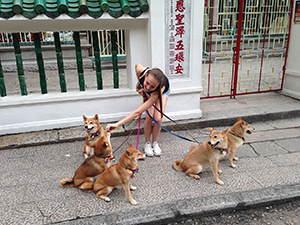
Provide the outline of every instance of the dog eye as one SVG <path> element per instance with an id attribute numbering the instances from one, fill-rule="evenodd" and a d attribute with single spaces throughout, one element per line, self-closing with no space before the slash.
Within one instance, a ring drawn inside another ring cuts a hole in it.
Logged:
<path id="1" fill-rule="evenodd" d="M 92 122 L 89 123 L 92 124 Z"/>
<path id="2" fill-rule="evenodd" d="M 214 136 L 214 138 L 217 138 L 217 136 Z"/>

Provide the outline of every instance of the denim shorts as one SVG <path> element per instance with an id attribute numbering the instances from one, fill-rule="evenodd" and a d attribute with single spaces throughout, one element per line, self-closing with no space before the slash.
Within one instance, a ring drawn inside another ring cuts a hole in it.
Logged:
<path id="1" fill-rule="evenodd" d="M 170 90 L 170 86 L 169 84 L 169 88 L 167 92 L 163 93 L 164 96 L 169 97 L 170 92 L 171 88 Z"/>

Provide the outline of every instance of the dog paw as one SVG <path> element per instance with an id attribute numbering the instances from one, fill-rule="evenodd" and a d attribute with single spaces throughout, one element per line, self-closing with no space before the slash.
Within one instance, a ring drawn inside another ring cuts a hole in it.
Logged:
<path id="1" fill-rule="evenodd" d="M 191 176 L 195 179 L 199 180 L 200 178 L 200 176 L 196 175 Z"/>
<path id="2" fill-rule="evenodd" d="M 133 186 L 131 186 L 130 189 L 131 190 L 133 191 L 137 189 L 137 187 Z"/>
<path id="3" fill-rule="evenodd" d="M 107 202 L 110 202 L 111 201 L 110 198 L 106 197 L 103 197 L 103 200 Z"/>
<path id="4" fill-rule="evenodd" d="M 223 183 L 221 180 L 216 182 L 220 185 L 224 185 L 224 181 Z"/>
<path id="5" fill-rule="evenodd" d="M 137 202 L 133 199 L 130 201 L 132 205 L 137 205 Z"/>
<path id="6" fill-rule="evenodd" d="M 238 161 L 240 159 L 238 157 L 234 157 L 233 160 Z"/>
<path id="7" fill-rule="evenodd" d="M 231 164 L 232 169 L 233 168 L 236 168 L 236 165 L 235 164 Z"/>
<path id="8" fill-rule="evenodd" d="M 218 173 L 221 174 L 224 172 L 222 170 L 218 170 Z"/>

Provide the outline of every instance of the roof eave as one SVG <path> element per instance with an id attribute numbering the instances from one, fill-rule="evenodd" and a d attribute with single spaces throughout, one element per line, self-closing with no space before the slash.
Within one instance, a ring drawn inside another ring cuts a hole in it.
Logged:
<path id="1" fill-rule="evenodd" d="M 94 18 L 86 14 L 74 19 L 70 17 L 66 14 L 62 14 L 58 17 L 54 19 L 50 19 L 44 14 L 38 16 L 32 19 L 29 19 L 21 15 L 16 15 L 8 20 L 0 18 L 0 22 L 1 32 L 7 32 L 11 33 L 18 32 L 30 32 L 51 31 L 74 30 L 85 30 L 118 29 L 135 29 L 137 26 L 146 24 L 149 18 L 149 14 L 150 13 L 146 12 L 138 17 L 134 18 L 126 14 L 124 14 L 121 18 L 117 19 L 111 17 L 108 13 L 104 13 L 100 18 Z"/>

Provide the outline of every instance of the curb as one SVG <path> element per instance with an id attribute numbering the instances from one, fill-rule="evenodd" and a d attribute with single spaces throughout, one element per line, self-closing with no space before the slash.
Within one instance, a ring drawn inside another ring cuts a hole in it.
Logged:
<path id="1" fill-rule="evenodd" d="M 74 127 L 62 129 L 49 130 L 32 132 L 17 134 L 4 135 L 0 136 L 0 144 L 1 142 L 0 150 L 15 148 L 26 147 L 30 146 L 43 145 L 54 143 L 62 143 L 74 141 L 83 141 L 85 138 L 85 132 L 82 125 L 79 127 Z M 197 119 L 175 121 L 178 123 L 176 124 L 169 122 L 164 122 L 164 126 L 167 130 L 174 131 L 178 131 L 190 129 L 199 129 L 209 127 L 214 127 L 231 126 L 236 122 L 237 118 L 236 116 L 232 117 L 223 118 Z M 250 123 L 259 122 L 263 122 L 275 120 L 279 119 L 292 118 L 300 117 L 300 109 L 298 110 L 282 111 L 278 112 L 261 114 L 242 116 L 242 120 L 243 119 Z M 112 137 L 121 136 L 128 136 L 132 130 L 132 129 L 124 132 L 112 133 Z M 137 128 L 134 128 L 133 134 L 137 135 Z M 141 134 L 143 134 L 143 123 L 141 123 Z M 167 131 L 162 130 L 163 133 Z"/>
<path id="2" fill-rule="evenodd" d="M 169 223 L 188 218 L 203 216 L 208 216 L 233 210 L 239 210 L 261 206 L 268 204 L 298 199 L 300 198 L 300 183 L 292 184 L 273 187 L 242 192 L 229 193 L 215 196 L 210 196 L 174 201 L 168 204 L 162 203 L 150 207 L 148 206 L 143 207 L 135 206 L 137 207 L 134 211 L 134 218 L 132 215 L 132 209 L 118 211 L 114 213 L 110 213 L 102 215 L 98 215 L 87 218 L 78 218 L 71 223 L 74 224 L 92 224 L 96 222 L 100 224 L 120 224 L 124 225 L 129 224 L 154 224 Z M 69 224 L 71 221 L 64 221 L 59 224 Z"/>

